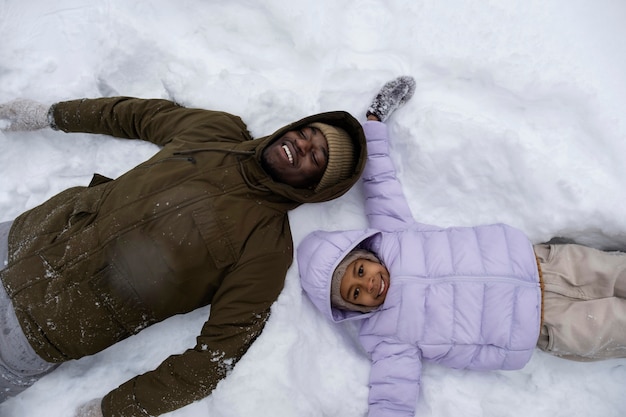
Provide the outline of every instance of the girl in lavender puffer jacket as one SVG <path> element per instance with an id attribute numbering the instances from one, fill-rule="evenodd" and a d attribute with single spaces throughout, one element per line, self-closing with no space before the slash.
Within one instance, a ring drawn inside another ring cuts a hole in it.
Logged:
<path id="1" fill-rule="evenodd" d="M 411 77 L 401 77 L 386 84 L 370 106 L 364 128 L 368 143 L 368 159 L 363 176 L 366 214 L 371 228 L 363 230 L 326 232 L 318 231 L 307 236 L 299 246 L 297 256 L 303 289 L 319 310 L 333 322 L 360 320 L 359 339 L 371 358 L 369 416 L 414 416 L 420 386 L 422 362 L 428 361 L 455 368 L 482 370 L 509 370 L 522 368 L 529 360 L 536 346 L 553 354 L 575 360 L 592 360 L 626 356 L 626 258 L 622 252 L 609 253 L 574 244 L 532 245 L 521 231 L 503 224 L 469 227 L 443 228 L 418 223 L 413 218 L 388 153 L 387 129 L 383 123 L 393 111 L 412 96 L 415 84 Z"/>

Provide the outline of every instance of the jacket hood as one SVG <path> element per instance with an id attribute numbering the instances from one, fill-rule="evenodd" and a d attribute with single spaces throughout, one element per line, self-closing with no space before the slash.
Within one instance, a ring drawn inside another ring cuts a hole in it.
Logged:
<path id="1" fill-rule="evenodd" d="M 353 142 L 357 159 L 353 174 L 348 178 L 334 185 L 319 191 L 295 188 L 291 186 L 271 180 L 264 184 L 275 193 L 279 194 L 299 203 L 310 203 L 328 201 L 336 198 L 346 193 L 359 179 L 365 165 L 367 153 L 365 136 L 361 124 L 351 115 L 344 111 L 332 111 L 309 116 L 287 125 L 279 129 L 272 134 L 258 139 L 252 142 L 263 141 L 260 145 L 256 147 L 255 156 L 260 165 L 263 150 L 273 142 L 283 136 L 287 131 L 299 129 L 315 122 L 319 122 L 343 128 L 348 134 Z"/>
<path id="2" fill-rule="evenodd" d="M 333 272 L 346 255 L 367 238 L 378 232 L 374 230 L 354 230 L 350 231 L 315 231 L 306 236 L 297 248 L 297 259 L 302 288 L 319 311 L 330 320 L 336 323 L 348 320 L 357 320 L 369 317 L 373 312 L 363 313 L 338 309 L 331 306 L 331 285 Z"/>

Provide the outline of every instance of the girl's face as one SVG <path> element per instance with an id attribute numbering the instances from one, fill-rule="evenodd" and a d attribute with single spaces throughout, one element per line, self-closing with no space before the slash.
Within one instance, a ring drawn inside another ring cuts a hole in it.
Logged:
<path id="1" fill-rule="evenodd" d="M 386 297 L 390 284 L 389 273 L 386 267 L 379 263 L 364 259 L 357 259 L 348 266 L 340 284 L 340 293 L 342 298 L 346 301 L 355 304 L 370 307 L 376 307 L 382 304 Z"/>

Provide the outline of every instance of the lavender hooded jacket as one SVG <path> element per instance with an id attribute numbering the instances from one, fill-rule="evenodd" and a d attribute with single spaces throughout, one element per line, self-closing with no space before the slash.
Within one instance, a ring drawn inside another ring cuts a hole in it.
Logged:
<path id="1" fill-rule="evenodd" d="M 538 338 L 541 312 L 541 293 L 535 255 L 531 244 L 523 233 L 509 226 L 500 224 L 475 227 L 444 228 L 417 223 L 412 216 L 388 153 L 387 126 L 378 122 L 365 122 L 364 128 L 368 143 L 368 159 L 363 176 L 367 215 L 370 228 L 365 230 L 327 232 L 317 231 L 307 236 L 299 246 L 297 255 L 303 289 L 318 309 L 332 321 L 360 320 L 359 339 L 373 361 L 370 375 L 369 416 L 414 416 L 419 393 L 422 363 L 428 361 L 455 368 L 486 370 L 522 368 L 530 359 Z M 357 247 L 368 249 L 375 253 L 390 272 L 390 285 L 384 304 L 374 311 L 366 314 L 341 310 L 331 307 L 330 298 L 331 278 L 334 270 L 347 253 Z"/>

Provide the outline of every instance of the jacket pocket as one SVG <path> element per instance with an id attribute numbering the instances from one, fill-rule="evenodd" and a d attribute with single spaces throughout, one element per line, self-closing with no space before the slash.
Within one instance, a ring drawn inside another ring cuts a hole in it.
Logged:
<path id="1" fill-rule="evenodd" d="M 89 284 L 100 305 L 108 310 L 108 314 L 102 316 L 108 321 L 110 318 L 114 326 L 124 330 L 128 335 L 137 333 L 144 328 L 156 322 L 153 314 L 143 304 L 133 285 L 121 274 L 115 266 L 110 264 L 94 276 Z"/>
<path id="2" fill-rule="evenodd" d="M 193 212 L 193 219 L 212 259 L 218 269 L 222 269 L 234 263 L 237 259 L 230 236 L 229 230 L 223 222 L 216 214 L 217 210 L 212 207 L 208 207 Z"/>
<path id="3" fill-rule="evenodd" d="M 51 282 L 41 280 L 34 286 L 18 294 L 14 301 L 16 312 L 21 319 L 21 325 L 31 344 L 44 359 L 54 362 L 76 359 L 99 352 L 155 323 L 154 315 L 147 310 L 128 281 L 112 265 L 108 265 L 93 276 L 88 282 L 54 282 L 54 288 L 50 288 Z M 42 293 L 46 293 L 45 299 L 40 299 Z"/>
<path id="4" fill-rule="evenodd" d="M 71 228 L 83 228 L 92 223 L 107 193 L 107 187 L 90 186 L 90 187 L 86 188 L 78 195 L 71 212 L 68 221 L 68 226 Z"/>

